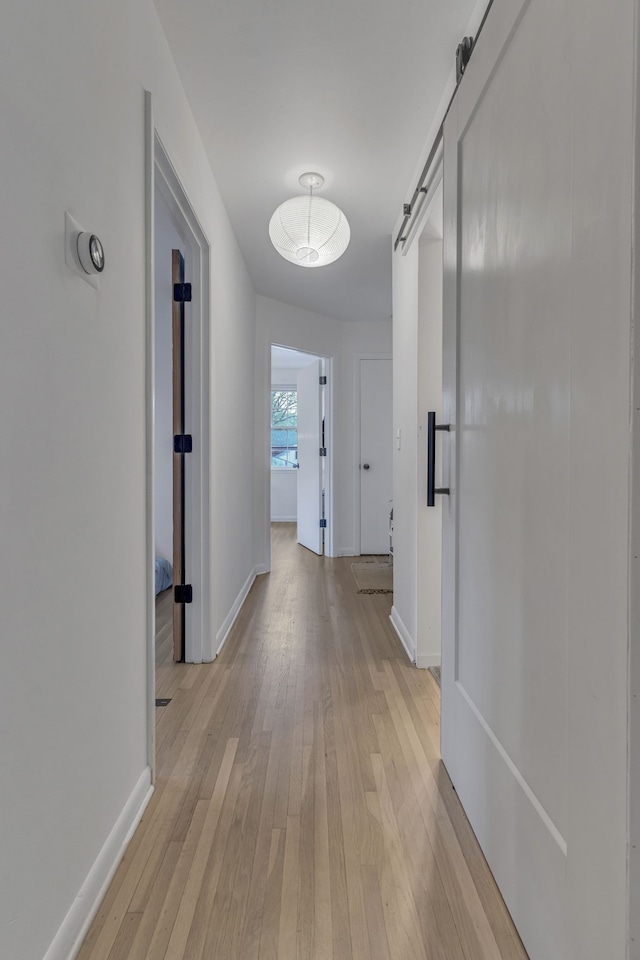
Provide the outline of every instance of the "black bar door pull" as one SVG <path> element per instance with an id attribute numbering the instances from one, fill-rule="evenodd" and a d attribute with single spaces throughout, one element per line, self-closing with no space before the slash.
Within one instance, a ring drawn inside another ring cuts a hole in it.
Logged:
<path id="1" fill-rule="evenodd" d="M 428 414 L 427 455 L 427 506 L 431 507 L 435 506 L 435 495 L 450 495 L 450 487 L 435 488 L 435 459 L 436 445 L 435 443 L 436 431 L 450 431 L 450 424 L 436 424 L 436 413 L 431 410 Z"/>

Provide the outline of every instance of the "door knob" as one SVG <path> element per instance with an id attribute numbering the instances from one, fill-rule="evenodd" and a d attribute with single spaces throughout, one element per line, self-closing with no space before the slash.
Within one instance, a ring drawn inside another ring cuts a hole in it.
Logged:
<path id="1" fill-rule="evenodd" d="M 368 470 L 370 469 L 370 465 L 367 463 L 363 464 L 363 470 Z"/>

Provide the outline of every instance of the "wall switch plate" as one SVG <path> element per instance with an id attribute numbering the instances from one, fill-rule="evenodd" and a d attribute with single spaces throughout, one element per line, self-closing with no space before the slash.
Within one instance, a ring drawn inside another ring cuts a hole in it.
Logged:
<path id="1" fill-rule="evenodd" d="M 65 211 L 65 262 L 69 268 L 77 274 L 92 287 L 97 290 L 99 289 L 99 275 L 95 274 L 87 274 L 82 267 L 77 252 L 77 240 L 78 234 L 86 232 L 82 226 L 76 221 L 68 211 Z"/>

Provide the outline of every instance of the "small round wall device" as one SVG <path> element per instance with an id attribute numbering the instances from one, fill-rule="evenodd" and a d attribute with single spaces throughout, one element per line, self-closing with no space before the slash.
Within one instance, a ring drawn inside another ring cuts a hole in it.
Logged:
<path id="1" fill-rule="evenodd" d="M 99 274 L 103 272 L 105 264 L 104 248 L 99 238 L 94 234 L 87 232 L 80 232 L 77 237 L 77 248 L 78 258 L 83 269 L 88 274 Z"/>

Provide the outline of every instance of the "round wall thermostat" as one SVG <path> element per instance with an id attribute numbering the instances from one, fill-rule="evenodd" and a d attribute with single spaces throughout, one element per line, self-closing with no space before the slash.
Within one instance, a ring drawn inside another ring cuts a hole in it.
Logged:
<path id="1" fill-rule="evenodd" d="M 88 274 L 98 274 L 103 272 L 105 264 L 104 248 L 100 240 L 95 234 L 91 234 L 87 232 L 80 232 L 77 238 L 77 248 L 78 258 L 83 269 Z"/>

